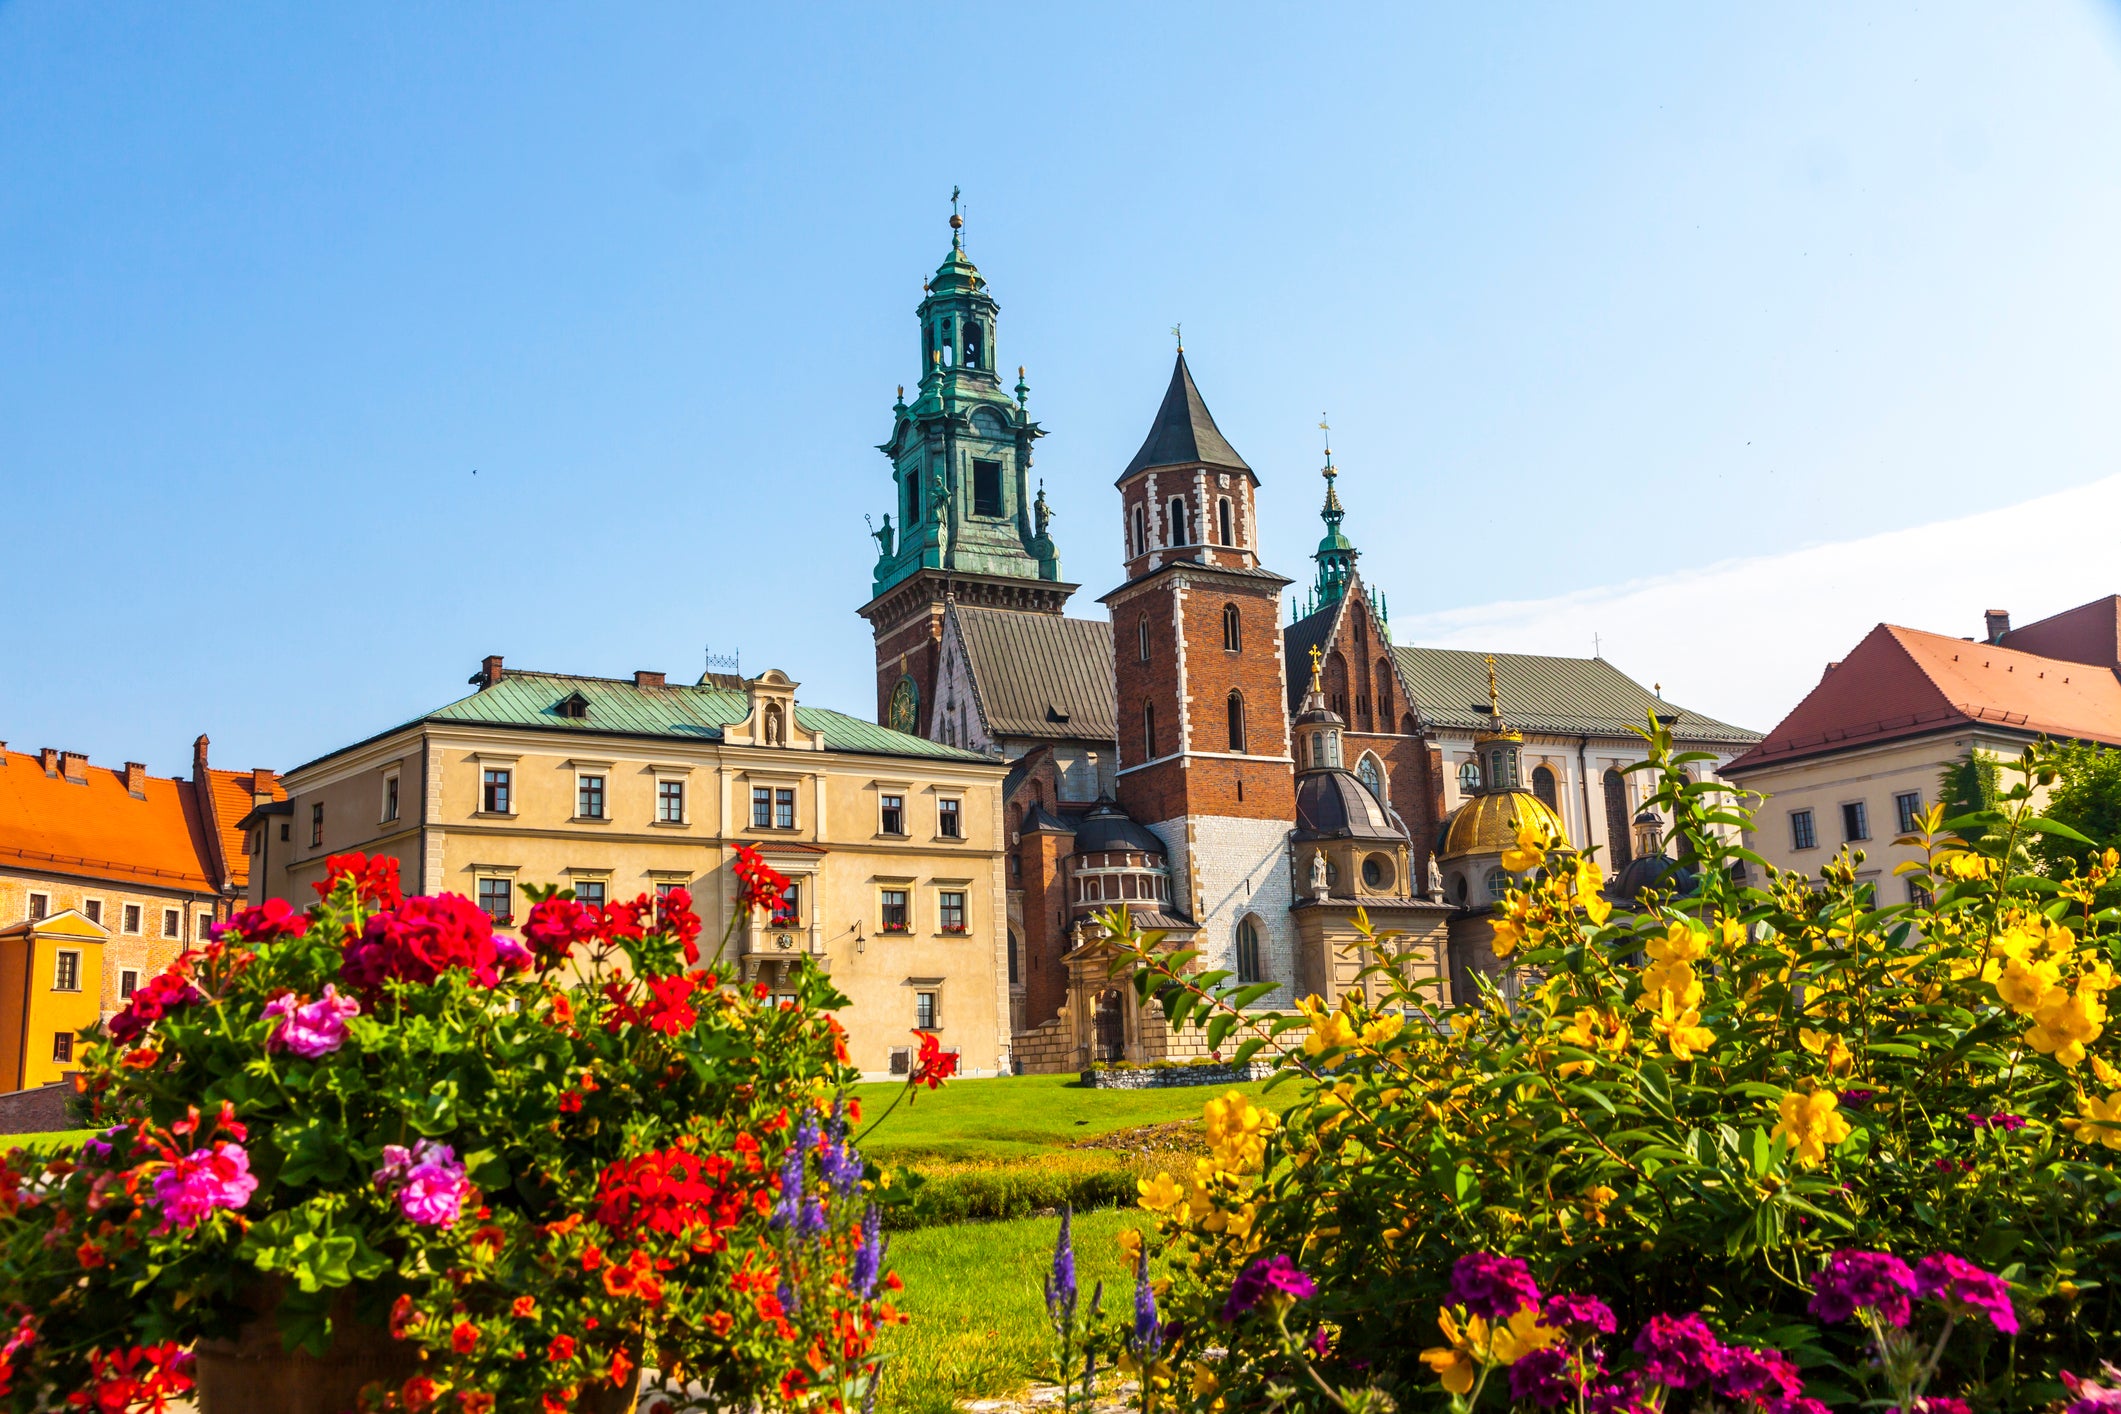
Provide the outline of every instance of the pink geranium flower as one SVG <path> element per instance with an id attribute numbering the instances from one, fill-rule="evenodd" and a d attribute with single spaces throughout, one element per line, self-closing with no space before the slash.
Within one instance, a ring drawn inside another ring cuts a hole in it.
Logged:
<path id="1" fill-rule="evenodd" d="M 179 1155 L 167 1166 L 156 1173 L 153 1180 L 154 1197 L 164 1216 L 156 1231 L 166 1231 L 172 1226 L 189 1229 L 217 1209 L 241 1209 L 259 1184 L 250 1172 L 247 1152 L 238 1144 L 219 1140 L 209 1148 Z"/>
<path id="2" fill-rule="evenodd" d="M 378 1189 L 395 1194 L 400 1211 L 408 1220 L 425 1226 L 450 1227 L 455 1223 L 475 1190 L 452 1148 L 434 1141 L 421 1141 L 414 1149 L 393 1145 L 384 1147 L 384 1165 L 372 1175 Z"/>
<path id="3" fill-rule="evenodd" d="M 306 1059 L 315 1059 L 335 1052 L 343 1045 L 347 1035 L 345 1021 L 361 1012 L 357 998 L 339 995 L 334 984 L 327 984 L 324 995 L 314 1002 L 303 1005 L 293 993 L 283 994 L 267 1004 L 263 1014 L 268 1018 L 279 1018 L 280 1024 L 268 1039 L 268 1049 L 289 1051 Z"/>

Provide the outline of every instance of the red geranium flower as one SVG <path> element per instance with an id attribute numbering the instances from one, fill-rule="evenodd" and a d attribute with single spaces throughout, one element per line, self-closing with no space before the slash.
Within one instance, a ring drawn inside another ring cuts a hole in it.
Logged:
<path id="1" fill-rule="evenodd" d="M 213 934 L 216 941 L 230 933 L 247 942 L 269 942 L 282 938 L 298 936 L 306 931 L 308 918 L 283 899 L 271 897 L 258 906 L 237 911 L 226 923 L 214 926 Z"/>
<path id="2" fill-rule="evenodd" d="M 548 1358 L 555 1363 L 571 1360 L 576 1352 L 576 1342 L 572 1336 L 564 1334 L 555 1336 L 549 1344 L 547 1352 Z"/>
<path id="3" fill-rule="evenodd" d="M 400 864 L 396 858 L 384 855 L 372 856 L 359 852 L 327 856 L 326 877 L 313 885 L 319 896 L 327 898 L 342 879 L 352 880 L 360 900 L 384 908 L 396 908 L 403 900 L 400 884 Z"/>
<path id="4" fill-rule="evenodd" d="M 641 1009 L 640 1017 L 651 1029 L 674 1036 L 690 1029 L 697 1020 L 697 1014 L 689 1001 L 696 984 L 691 977 L 682 974 L 662 977 L 648 977 L 643 980 L 650 995 L 650 1002 Z"/>
<path id="5" fill-rule="evenodd" d="M 476 1349 L 479 1339 L 478 1327 L 469 1322 L 460 1320 L 452 1330 L 451 1339 L 452 1348 L 458 1355 L 469 1355 Z"/>
<path id="6" fill-rule="evenodd" d="M 770 910 L 783 898 L 791 881 L 768 865 L 753 846 L 738 845 L 734 869 L 739 881 L 738 907 L 748 910 L 753 907 Z"/>
<path id="7" fill-rule="evenodd" d="M 942 1052 L 939 1040 L 934 1034 L 917 1030 L 914 1033 L 920 1042 L 916 1065 L 909 1077 L 909 1086 L 924 1084 L 933 1091 L 955 1074 L 959 1058 L 957 1052 Z"/>
<path id="8" fill-rule="evenodd" d="M 400 1395 L 405 1409 L 409 1411 L 421 1411 L 430 1408 L 439 1397 L 439 1391 L 435 1381 L 430 1376 L 416 1375 L 407 1380 L 401 1388 Z"/>
<path id="9" fill-rule="evenodd" d="M 533 906 L 522 928 L 522 938 L 543 967 L 551 967 L 566 959 L 577 944 L 595 940 L 602 931 L 602 916 L 595 907 L 573 900 L 550 898 Z"/>
<path id="10" fill-rule="evenodd" d="M 683 947 L 685 959 L 688 965 L 698 962 L 700 954 L 696 941 L 702 929 L 702 923 L 693 908 L 693 898 L 688 889 L 677 887 L 662 893 L 657 900 L 658 920 L 663 929 L 676 937 Z"/>

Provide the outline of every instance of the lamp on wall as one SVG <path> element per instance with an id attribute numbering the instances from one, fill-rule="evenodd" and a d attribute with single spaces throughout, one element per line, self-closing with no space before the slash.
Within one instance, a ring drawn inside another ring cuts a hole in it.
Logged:
<path id="1" fill-rule="evenodd" d="M 854 930 L 855 935 L 854 939 L 857 953 L 862 953 L 865 949 L 865 943 L 862 923 L 858 921 Z"/>

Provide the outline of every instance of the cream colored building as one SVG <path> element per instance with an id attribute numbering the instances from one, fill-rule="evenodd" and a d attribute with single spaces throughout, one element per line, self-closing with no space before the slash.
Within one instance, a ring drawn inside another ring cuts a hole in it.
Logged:
<path id="1" fill-rule="evenodd" d="M 484 661 L 470 697 L 287 772 L 287 796 L 247 818 L 253 900 L 275 895 L 306 901 L 330 854 L 358 850 L 398 857 L 406 892 L 457 892 L 475 901 L 505 927 L 524 913 L 523 884 L 563 884 L 587 900 L 617 901 L 682 885 L 693 893 L 709 958 L 734 905 L 734 847 L 752 843 L 794 886 L 776 917 L 754 914 L 731 941 L 727 967 L 779 991 L 803 962 L 824 967 L 851 1003 L 840 1015 L 856 1065 L 878 1075 L 902 1069 L 921 1029 L 934 1030 L 967 1074 L 998 1074 L 1010 1068 L 1000 762 L 796 702 L 796 683 L 774 669 L 746 681 L 718 674 L 693 685 L 669 684 L 656 672 L 621 680 L 507 670 L 495 656 Z"/>
<path id="2" fill-rule="evenodd" d="M 1918 884 L 1892 872 L 1897 864 L 1919 858 L 1919 851 L 1895 843 L 1938 798 L 1945 770 L 1973 753 L 1999 762 L 2016 759 L 2037 738 L 2121 744 L 2121 599 L 2108 597 L 2013 631 L 2006 613 L 1990 611 L 1983 638 L 1957 638 L 1880 623 L 1756 746 L 1722 768 L 1724 777 L 1759 796 L 1747 844 L 1775 867 L 1814 875 L 1844 847 L 1864 854 L 1858 877 L 1872 883 L 1880 906 L 1915 902 Z M 2006 788 L 2017 782 L 2006 772 L 1999 784 Z"/>

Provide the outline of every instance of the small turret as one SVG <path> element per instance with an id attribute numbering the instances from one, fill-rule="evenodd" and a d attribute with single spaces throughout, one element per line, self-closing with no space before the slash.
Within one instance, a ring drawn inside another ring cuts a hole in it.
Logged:
<path id="1" fill-rule="evenodd" d="M 1340 601 L 1354 572 L 1360 553 L 1340 529 L 1346 512 L 1337 496 L 1336 481 L 1338 475 L 1328 437 L 1322 474 L 1326 484 L 1325 498 L 1321 513 L 1326 530 L 1313 557 L 1318 566 L 1308 613 Z M 1329 433 L 1329 423 L 1322 417 L 1319 427 Z"/>

